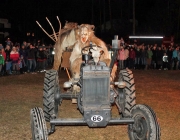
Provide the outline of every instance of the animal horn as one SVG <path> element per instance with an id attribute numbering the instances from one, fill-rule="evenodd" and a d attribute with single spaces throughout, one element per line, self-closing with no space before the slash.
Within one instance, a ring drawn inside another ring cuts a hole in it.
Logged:
<path id="1" fill-rule="evenodd" d="M 49 37 L 55 42 L 57 42 L 53 39 L 55 38 L 50 37 L 52 36 L 48 34 L 39 23 L 37 20 L 36 22 L 39 26 L 48 36 Z"/>
<path id="2" fill-rule="evenodd" d="M 60 28 L 59 29 L 59 33 L 55 33 L 55 31 L 51 23 L 47 17 L 46 18 L 46 19 L 50 25 L 53 31 L 53 34 L 51 35 L 47 33 L 45 29 L 41 26 L 39 22 L 37 20 L 36 22 L 39 26 L 48 36 L 49 37 L 55 42 L 58 40 L 58 36 L 60 35 L 61 25 L 61 23 L 58 16 L 57 15 L 57 19 L 59 23 Z"/>
<path id="3" fill-rule="evenodd" d="M 55 41 L 57 41 L 57 36 L 51 23 L 47 17 L 46 18 L 46 19 L 50 25 L 53 31 L 54 37 L 55 37 Z"/>
<path id="4" fill-rule="evenodd" d="M 61 24 L 61 23 L 58 16 L 57 15 L 57 19 L 59 23 L 59 34 L 60 36 Z"/>

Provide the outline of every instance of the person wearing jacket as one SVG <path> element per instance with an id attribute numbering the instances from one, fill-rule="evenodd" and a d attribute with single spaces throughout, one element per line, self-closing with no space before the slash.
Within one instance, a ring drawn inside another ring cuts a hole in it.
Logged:
<path id="1" fill-rule="evenodd" d="M 20 69 L 19 66 L 18 62 L 20 57 L 19 52 L 18 52 L 16 47 L 14 45 L 10 54 L 10 58 L 12 61 L 12 68 L 14 73 L 17 74 L 18 74 Z"/>
<path id="2" fill-rule="evenodd" d="M 6 62 L 6 73 L 7 75 L 12 74 L 11 70 L 12 64 L 12 60 L 11 62 L 10 56 L 11 50 L 9 45 L 6 45 L 5 51 L 6 55 L 5 64 Z"/>
<path id="3" fill-rule="evenodd" d="M 2 73 L 1 72 L 5 62 L 4 63 L 4 58 L 2 54 L 2 49 L 0 49 L 0 75 L 2 75 Z"/>
<path id="4" fill-rule="evenodd" d="M 21 59 L 23 61 L 24 64 L 24 67 L 21 69 L 23 73 L 25 72 L 26 73 L 27 72 L 27 65 L 29 65 L 27 64 L 27 49 L 24 44 L 21 47 L 19 52 L 20 53 Z M 23 59 L 23 60 L 22 59 Z"/>
<path id="5" fill-rule="evenodd" d="M 152 59 L 153 53 L 150 47 L 148 47 L 147 54 L 147 62 L 146 69 L 151 69 Z"/>
<path id="6" fill-rule="evenodd" d="M 143 43 L 141 50 L 141 59 L 140 57 L 141 61 L 141 69 L 146 69 L 146 67 L 147 61 L 146 63 L 147 55 L 147 51 Z"/>
<path id="7" fill-rule="evenodd" d="M 131 46 L 129 53 L 129 67 L 130 69 L 134 69 L 135 67 L 135 61 L 136 55 L 134 50 Z"/>
<path id="8" fill-rule="evenodd" d="M 178 55 L 179 47 L 177 47 L 173 50 L 172 55 L 172 60 L 173 66 L 173 70 L 176 70 L 176 68 L 178 60 Z"/>
<path id="9" fill-rule="evenodd" d="M 118 58 L 117 58 L 119 61 L 119 69 L 124 69 L 124 61 L 126 57 L 125 54 L 124 48 L 121 46 L 119 51 L 118 52 Z"/>
<path id="10" fill-rule="evenodd" d="M 135 69 L 140 69 L 141 59 L 141 51 L 140 46 L 137 46 L 136 50 L 135 51 L 136 55 L 135 62 Z"/>
<path id="11" fill-rule="evenodd" d="M 41 46 L 37 52 L 37 68 L 38 72 L 44 72 L 45 70 L 45 60 L 46 56 L 45 58 L 45 52 Z"/>
<path id="12" fill-rule="evenodd" d="M 30 47 L 27 51 L 27 55 L 28 65 L 28 72 L 31 72 L 33 74 L 37 74 L 35 73 L 36 65 L 36 55 L 35 57 L 36 52 L 36 48 L 31 44 L 30 44 L 29 48 Z"/>

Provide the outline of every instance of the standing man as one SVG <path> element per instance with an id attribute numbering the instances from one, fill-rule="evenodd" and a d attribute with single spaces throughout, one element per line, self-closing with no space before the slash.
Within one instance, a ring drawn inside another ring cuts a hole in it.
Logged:
<path id="1" fill-rule="evenodd" d="M 28 72 L 33 73 L 31 74 L 36 74 L 35 71 L 36 67 L 36 63 L 35 56 L 37 50 L 36 49 L 31 43 L 30 46 L 28 47 L 30 47 L 27 52 L 27 56 L 28 66 Z"/>

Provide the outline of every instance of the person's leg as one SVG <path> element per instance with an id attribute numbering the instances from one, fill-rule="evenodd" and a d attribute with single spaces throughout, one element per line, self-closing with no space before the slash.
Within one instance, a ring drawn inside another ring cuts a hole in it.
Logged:
<path id="1" fill-rule="evenodd" d="M 122 69 L 124 69 L 124 60 L 122 60 Z"/>
<path id="2" fill-rule="evenodd" d="M 7 62 L 6 65 L 6 71 L 7 75 L 12 74 L 11 71 L 11 67 L 12 63 L 11 62 Z"/>
<path id="3" fill-rule="evenodd" d="M 35 72 L 36 68 L 36 60 L 34 59 L 32 60 L 32 64 L 33 66 L 32 67 L 33 71 L 31 72 Z"/>
<path id="4" fill-rule="evenodd" d="M 131 57 L 129 60 L 129 68 L 132 69 L 133 67 L 133 61 Z"/>
<path id="5" fill-rule="evenodd" d="M 19 74 L 20 72 L 20 68 L 18 63 L 16 63 L 16 74 Z"/>
<path id="6" fill-rule="evenodd" d="M 16 64 L 14 63 L 12 63 L 12 68 L 14 74 L 16 71 Z"/>
<path id="7" fill-rule="evenodd" d="M 39 64 L 39 71 L 42 72 L 43 72 L 44 68 L 43 65 L 43 61 L 40 61 Z"/>
<path id="8" fill-rule="evenodd" d="M 32 60 L 28 60 L 28 72 L 32 72 Z"/>
<path id="9" fill-rule="evenodd" d="M 0 64 L 0 77 L 2 74 L 2 66 L 4 65 Z"/>
<path id="10" fill-rule="evenodd" d="M 45 63 L 47 62 L 43 61 L 42 60 L 41 66 L 43 73 L 45 69 L 45 65 L 47 65 Z"/>
<path id="11" fill-rule="evenodd" d="M 137 58 L 137 69 L 140 69 L 140 58 Z"/>

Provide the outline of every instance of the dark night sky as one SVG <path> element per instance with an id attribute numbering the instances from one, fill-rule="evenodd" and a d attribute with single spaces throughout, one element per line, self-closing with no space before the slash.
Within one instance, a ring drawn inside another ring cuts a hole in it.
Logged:
<path id="1" fill-rule="evenodd" d="M 42 25 L 45 29 L 51 32 L 51 29 L 44 17 L 48 17 L 57 31 L 59 26 L 55 16 L 59 16 L 63 26 L 66 20 L 70 22 L 78 22 L 78 24 L 86 23 L 93 24 L 97 27 L 104 22 L 104 1 L 105 1 L 105 19 L 107 22 L 110 18 L 109 9 L 109 1 L 110 1 L 111 13 L 113 19 L 120 19 L 127 20 L 132 19 L 132 0 L 70 0 L 10 0 L 2 0 L 0 6 L 1 4 L 0 13 L 0 18 L 8 18 L 12 24 L 12 28 L 16 28 L 18 31 L 25 32 L 35 30 L 39 33 L 43 33 L 39 28 L 35 21 L 38 20 Z M 179 14 L 178 10 L 180 6 L 179 0 L 135 0 L 136 6 L 136 19 L 138 22 L 136 29 L 136 34 L 163 34 L 167 35 L 176 34 L 178 27 L 178 14 Z M 92 12 L 92 1 L 93 3 L 93 15 Z M 122 30 L 122 32 L 126 32 L 126 30 Z M 118 25 L 123 27 L 125 25 Z"/>

